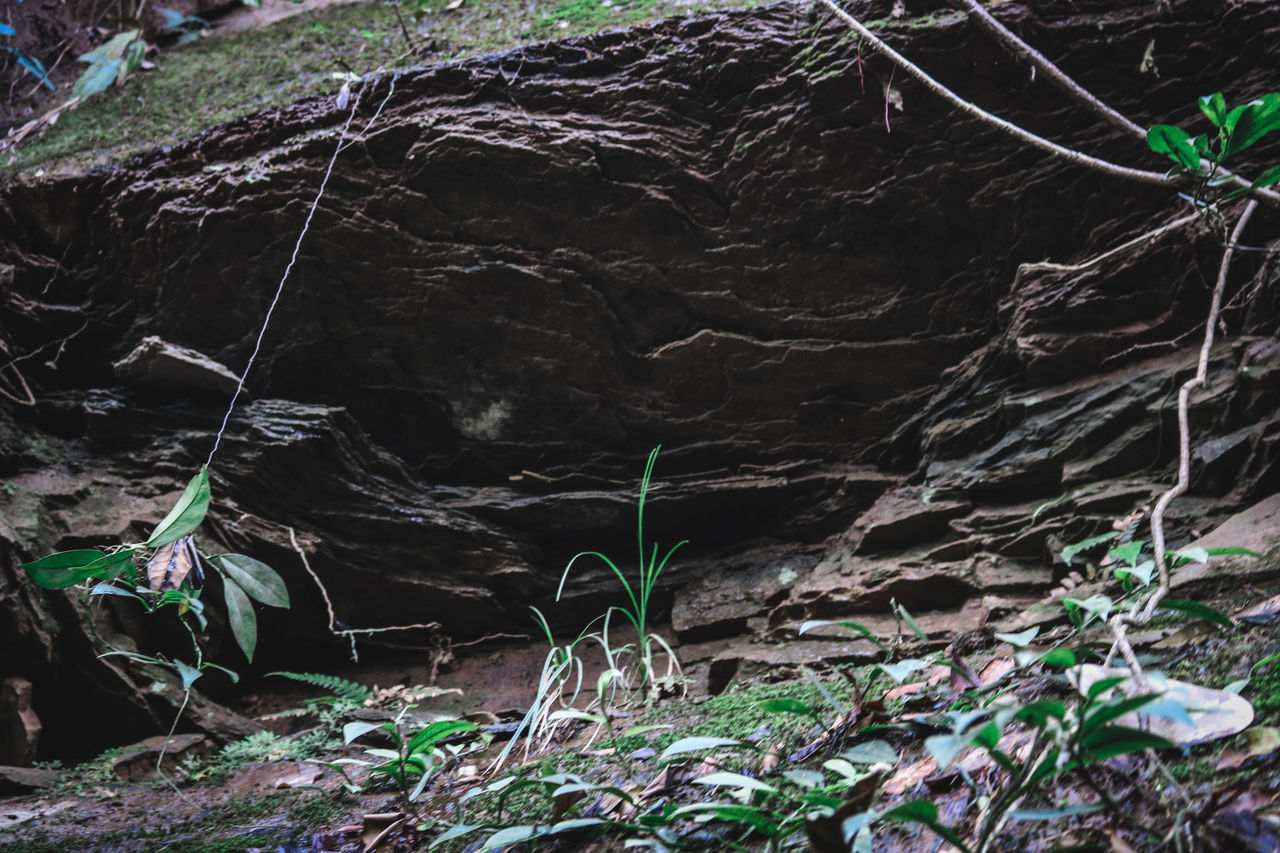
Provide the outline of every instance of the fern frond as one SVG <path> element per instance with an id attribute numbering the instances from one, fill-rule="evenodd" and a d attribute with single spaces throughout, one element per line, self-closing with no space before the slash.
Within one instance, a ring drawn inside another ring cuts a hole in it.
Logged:
<path id="1" fill-rule="evenodd" d="M 320 687 L 331 691 L 339 698 L 355 703 L 363 703 L 372 693 L 372 689 L 364 685 L 335 676 L 315 673 L 300 673 L 284 671 L 275 671 L 267 674 L 285 677 L 297 681 Z"/>

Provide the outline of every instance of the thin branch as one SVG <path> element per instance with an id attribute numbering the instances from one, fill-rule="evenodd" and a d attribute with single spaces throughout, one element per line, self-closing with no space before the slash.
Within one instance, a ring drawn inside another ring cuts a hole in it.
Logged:
<path id="1" fill-rule="evenodd" d="M 1181 386 L 1178 401 L 1178 419 L 1180 435 L 1178 482 L 1161 496 L 1153 509 L 1151 522 L 1155 560 L 1160 576 L 1160 584 L 1141 608 L 1143 622 L 1149 620 L 1159 602 L 1168 592 L 1170 582 L 1165 550 L 1164 514 L 1171 501 L 1189 489 L 1190 459 L 1189 400 L 1191 391 L 1206 384 L 1208 366 L 1223 296 L 1234 249 L 1257 206 L 1257 200 L 1250 200 L 1238 220 L 1225 249 L 1205 328 L 1205 336 L 1200 353 L 1196 375 Z"/>
<path id="2" fill-rule="evenodd" d="M 1158 587 L 1144 598 L 1138 600 L 1129 612 L 1113 617 L 1110 622 L 1114 638 L 1107 665 L 1118 651 L 1136 678 L 1142 678 L 1142 671 L 1127 636 L 1128 626 L 1148 624 L 1158 604 L 1170 591 L 1170 574 L 1165 552 L 1164 515 L 1170 503 L 1188 490 L 1190 477 L 1190 450 L 1189 399 L 1191 391 L 1206 384 L 1209 359 L 1213 344 L 1227 278 L 1234 250 L 1259 202 L 1251 199 L 1245 207 L 1226 244 L 1205 327 L 1205 335 L 1199 356 L 1196 374 L 1180 387 L 1178 399 L 1179 451 L 1178 481 L 1159 498 L 1152 512 L 1151 523 L 1155 563 L 1159 574 Z"/>
<path id="3" fill-rule="evenodd" d="M 1014 56 L 1028 62 L 1053 85 L 1077 103 L 1094 113 L 1102 119 L 1145 145 L 1147 137 L 1146 130 L 1099 99 L 1077 83 L 1041 53 L 1014 34 L 975 0 L 950 0 L 951 4 L 965 11 L 970 18 L 991 35 Z M 1215 167 L 1221 175 L 1230 179 L 1231 183 L 1240 188 L 1250 188 L 1250 181 L 1202 158 L 1201 169 L 1207 171 Z M 1252 194 L 1273 207 L 1280 207 L 1280 194 L 1268 189 L 1255 189 Z"/>
<path id="4" fill-rule="evenodd" d="M 984 110 L 954 93 L 893 49 L 864 25 L 831 0 L 820 0 L 873 47 L 928 89 L 971 117 L 999 129 L 1032 146 L 1072 163 L 1087 167 L 1113 177 L 1164 187 L 1174 186 L 1175 180 L 1162 173 L 1134 169 L 1106 161 L 1063 146 L 1041 137 Z"/>

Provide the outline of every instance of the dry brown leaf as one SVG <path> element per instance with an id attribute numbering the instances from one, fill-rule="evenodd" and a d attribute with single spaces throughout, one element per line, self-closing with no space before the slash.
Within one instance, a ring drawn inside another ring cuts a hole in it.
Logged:
<path id="1" fill-rule="evenodd" d="M 894 774 L 884 786 L 884 792 L 891 796 L 898 796 L 913 788 L 922 781 L 937 770 L 936 761 L 930 756 L 922 760 L 901 769 Z"/>
<path id="2" fill-rule="evenodd" d="M 1217 766 L 1219 770 L 1238 767 L 1251 758 L 1270 754 L 1280 749 L 1280 729 L 1272 727 L 1253 727 L 1242 733 L 1246 743 L 1244 750 L 1229 750 L 1224 752 Z"/>
<path id="3" fill-rule="evenodd" d="M 886 702 L 907 695 L 917 693 L 924 689 L 928 686 L 928 682 L 923 681 L 901 685 L 886 692 L 883 697 Z"/>
<path id="4" fill-rule="evenodd" d="M 979 675 L 979 682 L 981 686 L 988 686 L 1016 668 L 1016 662 L 1010 657 L 997 657 L 984 666 Z"/>
<path id="5" fill-rule="evenodd" d="M 1264 601 L 1237 611 L 1232 615 L 1239 619 L 1243 619 L 1247 621 L 1266 622 L 1274 620 L 1280 612 L 1280 594 Z"/>
<path id="6" fill-rule="evenodd" d="M 277 780 L 274 787 L 278 789 L 295 788 L 314 784 L 323 773 L 323 768 L 311 766 L 305 769 L 301 769 L 294 773 L 282 777 Z"/>
<path id="7" fill-rule="evenodd" d="M 1107 834 L 1111 847 L 1111 853 L 1136 853 L 1133 847 L 1128 844 L 1115 830 L 1111 830 Z"/>
<path id="8" fill-rule="evenodd" d="M 1084 696 L 1091 686 L 1101 679 L 1113 676 L 1124 676 L 1128 678 L 1113 689 L 1129 696 L 1157 693 L 1162 697 L 1182 704 L 1186 709 L 1192 724 L 1168 717 L 1145 714 L 1140 709 L 1118 718 L 1115 724 L 1147 730 L 1176 744 L 1187 746 L 1227 737 L 1248 728 L 1254 717 L 1253 709 L 1248 701 L 1237 695 L 1171 679 L 1148 676 L 1144 684 L 1131 677 L 1128 669 L 1104 667 L 1092 664 L 1085 664 L 1068 672 L 1068 678 L 1076 682 L 1077 690 Z"/>

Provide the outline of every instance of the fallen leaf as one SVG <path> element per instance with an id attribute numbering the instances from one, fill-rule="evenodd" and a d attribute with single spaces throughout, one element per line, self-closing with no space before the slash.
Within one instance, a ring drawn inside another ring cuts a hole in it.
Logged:
<path id="1" fill-rule="evenodd" d="M 463 4 L 465 0 L 452 0 L 445 7 L 446 11 L 451 11 L 459 9 Z"/>
<path id="2" fill-rule="evenodd" d="M 1208 637 L 1217 635 L 1218 629 L 1214 626 L 1202 621 L 1196 621 L 1184 626 L 1174 633 L 1154 643 L 1152 647 L 1156 649 L 1172 649 L 1179 648 L 1204 639 Z"/>
<path id="3" fill-rule="evenodd" d="M 1243 732 L 1246 744 L 1243 750 L 1229 750 L 1224 752 L 1217 766 L 1219 770 L 1238 767 L 1251 758 L 1270 754 L 1280 749 L 1280 729 L 1272 727 L 1254 727 Z"/>
<path id="4" fill-rule="evenodd" d="M 910 694 L 918 693 L 928 686 L 928 682 L 922 681 L 902 685 L 886 692 L 883 697 L 886 702 Z"/>
<path id="5" fill-rule="evenodd" d="M 1016 662 L 1010 657 L 997 657 L 984 666 L 979 674 L 979 682 L 981 686 L 989 686 L 1016 668 Z"/>
<path id="6" fill-rule="evenodd" d="M 897 771 L 884 786 L 884 792 L 891 796 L 898 796 L 913 788 L 937 770 L 937 763 L 931 756 Z"/>
<path id="7" fill-rule="evenodd" d="M 1280 618 L 1280 594 L 1260 603 L 1237 611 L 1233 614 L 1237 619 L 1258 624 L 1267 624 Z"/>
<path id="8" fill-rule="evenodd" d="M 1111 853 L 1136 853 L 1135 849 L 1131 846 L 1121 837 L 1117 831 L 1111 829 L 1107 834 L 1111 847 Z"/>

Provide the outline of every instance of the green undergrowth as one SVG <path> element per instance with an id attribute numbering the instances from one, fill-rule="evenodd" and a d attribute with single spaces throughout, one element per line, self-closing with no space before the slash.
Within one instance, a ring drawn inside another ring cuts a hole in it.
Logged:
<path id="1" fill-rule="evenodd" d="M 418 4 L 419 22 L 415 24 L 413 3 L 402 4 L 399 19 L 393 3 L 363 2 L 312 10 L 257 29 L 212 34 L 192 44 L 164 49 L 155 57 L 156 70 L 139 73 L 62 115 L 56 125 L 0 163 L 0 170 L 23 172 L 44 170 L 76 171 L 113 162 L 143 150 L 188 138 L 203 130 L 267 108 L 281 106 L 311 96 L 339 93 L 343 75 L 399 70 L 496 52 L 523 44 L 744 4 L 722 0 L 562 0 L 530 3 L 513 0 L 473 0 L 450 12 L 442 1 Z"/>

